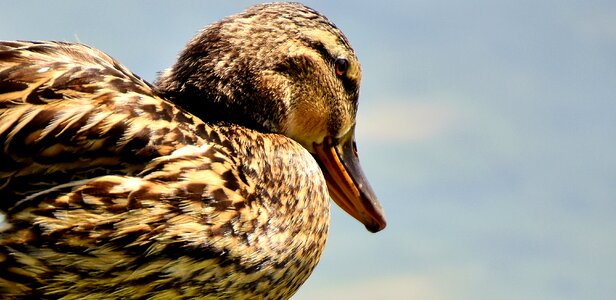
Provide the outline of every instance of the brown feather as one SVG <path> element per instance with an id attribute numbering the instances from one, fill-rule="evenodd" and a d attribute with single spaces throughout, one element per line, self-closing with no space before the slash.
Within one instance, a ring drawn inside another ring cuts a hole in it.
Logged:
<path id="1" fill-rule="evenodd" d="M 0 42 L 0 296 L 11 298 L 124 298 L 285 299 L 294 294 L 316 266 L 325 243 L 329 224 L 329 196 L 322 172 L 307 146 L 327 135 L 342 136 L 355 122 L 360 74 L 359 64 L 344 35 L 322 15 L 299 4 L 260 5 L 208 27 L 189 43 L 175 66 L 162 75 L 155 88 L 104 53 L 84 45 L 55 42 Z M 343 83 L 330 68 L 336 56 L 345 56 L 351 64 Z M 221 36 L 240 38 L 256 34 L 252 45 L 228 44 Z"/>

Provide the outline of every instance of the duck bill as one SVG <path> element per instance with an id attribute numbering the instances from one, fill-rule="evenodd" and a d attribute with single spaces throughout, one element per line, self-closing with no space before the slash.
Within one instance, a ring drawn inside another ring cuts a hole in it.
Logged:
<path id="1" fill-rule="evenodd" d="M 377 232 L 385 228 L 386 224 L 383 211 L 359 164 L 359 160 L 355 146 L 354 135 L 354 128 L 346 136 L 342 137 L 338 143 L 334 143 L 331 137 L 326 137 L 321 144 L 313 144 L 316 158 L 320 165 L 325 177 L 330 195 L 337 205 L 363 224 L 370 232 Z"/>

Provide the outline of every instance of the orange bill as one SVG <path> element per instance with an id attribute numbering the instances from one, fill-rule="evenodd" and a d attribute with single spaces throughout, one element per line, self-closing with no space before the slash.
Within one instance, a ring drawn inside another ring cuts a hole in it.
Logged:
<path id="1" fill-rule="evenodd" d="M 386 223 L 383 211 L 359 164 L 359 160 L 355 146 L 354 135 L 354 128 L 348 134 L 340 139 L 338 143 L 334 143 L 331 137 L 326 137 L 321 144 L 314 144 L 315 157 L 319 163 L 326 179 L 330 195 L 335 202 L 344 210 L 356 219 L 365 225 L 368 230 L 372 232 L 377 232 L 385 228 Z"/>

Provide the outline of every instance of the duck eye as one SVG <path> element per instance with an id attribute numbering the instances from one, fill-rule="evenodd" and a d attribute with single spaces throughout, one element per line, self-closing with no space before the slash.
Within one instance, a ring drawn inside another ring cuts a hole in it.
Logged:
<path id="1" fill-rule="evenodd" d="M 345 75 L 348 69 L 349 64 L 347 60 L 343 58 L 337 58 L 335 62 L 335 71 L 337 76 L 341 76 Z"/>

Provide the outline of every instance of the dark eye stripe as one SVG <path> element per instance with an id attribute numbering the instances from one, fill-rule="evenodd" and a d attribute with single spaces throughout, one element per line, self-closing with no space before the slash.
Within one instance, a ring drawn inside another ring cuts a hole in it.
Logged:
<path id="1" fill-rule="evenodd" d="M 307 41 L 311 48 L 315 49 L 322 57 L 330 62 L 333 62 L 334 70 L 342 82 L 346 90 L 351 91 L 357 92 L 358 88 L 358 84 L 355 80 L 351 79 L 344 75 L 348 71 L 349 63 L 347 59 L 341 58 L 335 58 L 327 49 L 323 43 L 319 41 L 315 41 L 311 40 L 312 41 Z M 337 66 L 338 60 L 344 60 L 346 63 L 346 67 L 342 75 L 338 74 Z"/>
<path id="2" fill-rule="evenodd" d="M 318 41 L 315 41 L 309 44 L 314 49 L 325 59 L 331 61 L 332 57 L 331 53 L 330 53 L 322 42 Z"/>

